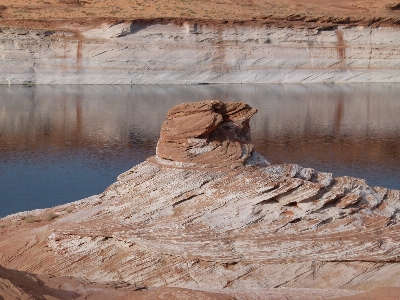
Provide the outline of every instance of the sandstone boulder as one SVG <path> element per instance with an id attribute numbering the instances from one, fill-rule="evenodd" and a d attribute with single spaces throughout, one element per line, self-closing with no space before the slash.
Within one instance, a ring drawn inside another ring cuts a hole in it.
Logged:
<path id="1" fill-rule="evenodd" d="M 193 164 L 200 167 L 225 167 L 236 168 L 248 164 L 261 164 L 265 165 L 269 163 L 254 151 L 253 146 L 250 142 L 250 128 L 249 124 L 250 118 L 258 111 L 243 103 L 226 103 L 216 100 L 211 100 L 193 103 L 186 103 L 178 105 L 170 109 L 167 114 L 166 119 L 162 126 L 160 136 L 157 147 L 157 157 L 180 163 L 184 163 Z"/>

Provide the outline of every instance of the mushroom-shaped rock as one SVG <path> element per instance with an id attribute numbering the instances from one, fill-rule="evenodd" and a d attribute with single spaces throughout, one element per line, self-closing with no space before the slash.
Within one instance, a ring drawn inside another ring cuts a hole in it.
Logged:
<path id="1" fill-rule="evenodd" d="M 235 102 L 224 102 L 217 100 L 209 100 L 205 101 L 180 104 L 170 109 L 167 113 L 166 119 L 162 125 L 160 136 L 157 147 L 157 157 L 162 160 L 168 160 L 177 163 L 184 163 L 204 167 L 228 167 L 235 168 L 247 165 L 268 165 L 267 160 L 254 151 L 253 146 L 250 142 L 250 127 L 249 123 L 250 119 L 257 111 L 245 103 Z"/>

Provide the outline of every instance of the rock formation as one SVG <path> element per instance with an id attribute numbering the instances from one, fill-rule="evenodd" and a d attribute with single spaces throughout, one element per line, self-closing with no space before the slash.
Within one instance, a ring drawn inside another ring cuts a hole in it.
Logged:
<path id="1" fill-rule="evenodd" d="M 198 167 L 228 167 L 235 168 L 249 163 L 268 164 L 268 162 L 255 152 L 250 141 L 250 131 L 249 119 L 258 111 L 243 103 L 224 103 L 220 101 L 211 100 L 194 103 L 185 103 L 174 107 L 168 111 L 166 119 L 162 126 L 159 140 L 157 148 L 157 156 L 175 162 L 187 163 L 186 166 L 192 165 Z"/>
<path id="2" fill-rule="evenodd" d="M 225 0 L 213 1 L 192 0 L 188 1 L 174 1 L 160 0 L 156 2 L 137 0 L 133 3 L 113 0 L 92 1 L 74 0 L 53 0 L 43 1 L 2 0 L 0 7 L 0 84 L 166 84 L 205 83 L 336 82 L 400 82 L 399 63 L 399 1 L 341 0 L 339 6 L 335 1 L 319 0 L 256 0 L 249 2 Z"/>
<path id="3" fill-rule="evenodd" d="M 250 25 L 232 24 L 206 24 L 152 21 L 147 23 L 136 21 L 128 21 L 116 23 L 104 21 L 87 27 L 66 25 L 52 30 L 32 28 L 28 30 L 14 27 L 2 27 L 0 35 L 0 84 L 185 84 L 210 83 L 269 83 L 396 82 L 400 82 L 399 61 L 397 50 L 400 44 L 397 28 L 385 27 L 357 27 L 341 25 L 327 27 L 315 25 L 311 28 L 277 27 L 260 24 Z"/>
<path id="4" fill-rule="evenodd" d="M 200 291 L 178 288 L 167 288 L 163 287 L 155 288 L 147 288 L 140 286 L 130 285 L 129 283 L 119 282 L 94 283 L 87 280 L 68 277 L 57 277 L 49 275 L 39 275 L 13 270 L 9 270 L 0 266 L 0 299 L 11 300 L 40 300 L 51 299 L 64 300 L 77 299 L 100 300 L 120 299 L 121 300 L 149 300 L 164 299 L 185 300 L 189 299 L 210 300 L 233 300 L 234 298 L 223 294 Z"/>
<path id="5" fill-rule="evenodd" d="M 249 119 L 257 111 L 242 103 L 225 103 L 213 100 L 182 104 L 169 110 L 161 131 L 156 157 L 152 157 L 119 176 L 117 181 L 99 195 L 70 204 L 49 209 L 11 215 L 1 220 L 0 263 L 4 267 L 37 274 L 50 274 L 54 276 L 70 276 L 96 282 L 124 283 L 137 287 L 172 287 L 219 293 L 239 299 L 288 299 L 314 299 L 321 297 L 328 299 L 355 295 L 361 291 L 390 286 L 390 292 L 398 295 L 400 284 L 398 274 L 400 270 L 400 191 L 368 186 L 364 180 L 350 177 L 333 178 L 331 174 L 318 172 L 313 169 L 287 164 L 269 164 L 255 152 L 249 140 Z"/>

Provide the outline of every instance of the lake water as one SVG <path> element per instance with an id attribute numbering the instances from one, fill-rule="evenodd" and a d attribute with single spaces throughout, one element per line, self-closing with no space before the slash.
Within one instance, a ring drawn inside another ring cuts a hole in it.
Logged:
<path id="1" fill-rule="evenodd" d="M 270 161 L 277 163 L 288 162 L 332 173 L 336 176 L 346 175 L 364 178 L 371 185 L 377 185 L 400 190 L 400 84 L 306 85 L 278 85 L 128 86 L 0 86 L 0 217 L 20 211 L 49 207 L 69 202 L 100 193 L 115 180 L 118 175 L 154 154 L 161 124 L 169 107 L 182 102 L 216 99 L 227 101 L 244 101 L 259 110 L 251 121 L 253 142 L 258 151 Z"/>

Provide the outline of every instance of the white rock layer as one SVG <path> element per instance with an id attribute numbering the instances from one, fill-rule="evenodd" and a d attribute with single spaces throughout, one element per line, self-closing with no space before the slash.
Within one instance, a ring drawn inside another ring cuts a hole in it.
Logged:
<path id="1" fill-rule="evenodd" d="M 102 24 L 95 28 L 65 28 L 56 32 L 39 30 L 20 30 L 12 28 L 3 28 L 0 34 L 0 84 L 185 84 L 208 83 L 283 83 L 300 82 L 304 83 L 345 82 L 400 82 L 400 35 L 398 29 L 392 28 L 340 27 L 331 30 L 254 27 L 238 25 L 233 26 L 186 24 L 178 25 L 139 21 L 116 24 Z"/>

